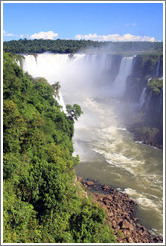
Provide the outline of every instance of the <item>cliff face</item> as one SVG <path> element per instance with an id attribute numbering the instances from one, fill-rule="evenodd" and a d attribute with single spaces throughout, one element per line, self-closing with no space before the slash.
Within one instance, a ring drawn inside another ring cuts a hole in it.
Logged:
<path id="1" fill-rule="evenodd" d="M 139 55 L 135 57 L 133 63 L 133 70 L 131 76 L 128 78 L 127 83 L 126 92 L 126 96 L 129 97 L 130 101 L 137 102 L 139 102 L 140 97 L 142 92 L 145 87 L 147 87 L 148 81 L 151 78 L 161 78 L 163 75 L 163 56 L 151 55 Z"/>
<path id="2" fill-rule="evenodd" d="M 79 105 L 75 104 L 74 106 L 68 105 L 73 114 L 66 115 L 60 110 L 60 106 L 53 96 L 53 89 L 44 78 L 40 78 L 34 79 L 23 71 L 15 62 L 16 57 L 10 54 L 4 53 L 3 70 L 3 124 L 3 187 L 3 213 L 4 217 L 3 230 L 3 237 L 4 243 L 75 243 L 96 243 L 101 242 L 112 243 L 116 242 L 115 238 L 110 228 L 106 223 L 106 216 L 104 210 L 92 202 L 90 198 L 84 196 L 84 192 L 78 182 L 74 181 L 76 176 L 74 169 L 79 162 L 79 158 L 72 155 L 73 151 L 73 144 L 72 139 L 74 131 L 74 120 L 77 119 L 81 111 Z"/>
<path id="3" fill-rule="evenodd" d="M 142 141 L 147 144 L 154 145 L 158 147 L 162 147 L 163 125 L 163 78 L 162 80 L 163 72 L 163 56 L 151 55 L 139 55 L 134 58 L 133 65 L 133 70 L 131 76 L 127 79 L 125 98 L 127 100 L 130 102 L 138 105 L 138 109 L 143 115 L 143 119 L 141 123 L 137 122 L 135 125 L 136 128 L 132 128 L 133 132 L 135 133 L 136 139 Z M 156 134 L 150 134 L 153 132 Z M 146 126 L 146 131 L 144 130 Z"/>
<path id="4" fill-rule="evenodd" d="M 134 108 L 133 112 L 134 116 L 140 111 L 144 114 L 143 125 L 160 128 L 160 132 L 162 132 L 162 107 L 163 102 L 162 87 L 162 80 L 156 80 L 156 78 L 161 78 L 163 70 L 163 57 L 160 55 L 144 54 L 128 57 L 121 54 L 90 53 L 86 54 L 67 54 L 63 55 L 57 54 L 56 55 L 50 54 L 39 54 L 34 56 L 30 55 L 24 56 L 23 69 L 29 72 L 34 77 L 38 77 L 38 76 L 51 78 L 49 77 L 50 70 L 54 71 L 53 78 L 58 78 L 59 81 L 66 86 L 69 80 L 63 75 L 69 73 L 71 81 L 75 81 L 74 87 L 77 83 L 77 87 L 81 86 L 83 89 L 82 94 L 87 94 L 87 92 L 93 97 L 99 96 L 104 97 L 111 97 L 123 100 L 128 103 Z M 74 91 L 67 88 L 69 94 L 71 95 Z M 44 58 L 46 62 L 44 67 L 42 66 Z M 89 86 L 83 86 L 87 80 Z M 58 68 L 57 70 L 53 69 L 56 67 Z M 128 118 L 128 123 L 130 123 Z"/>
<path id="5" fill-rule="evenodd" d="M 120 55 L 112 55 L 112 59 L 111 68 L 109 71 L 109 75 L 110 79 L 112 82 L 114 81 L 116 76 L 118 75 L 121 62 L 122 58 Z"/>

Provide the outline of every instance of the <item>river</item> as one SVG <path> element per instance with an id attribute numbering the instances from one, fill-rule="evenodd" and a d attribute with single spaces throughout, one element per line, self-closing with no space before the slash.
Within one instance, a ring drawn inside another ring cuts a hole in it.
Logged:
<path id="1" fill-rule="evenodd" d="M 110 99 L 96 100 L 87 98 L 83 104 L 82 107 L 84 114 L 75 125 L 75 135 L 74 140 L 75 152 L 79 154 L 80 158 L 80 164 L 76 169 L 78 175 L 83 177 L 83 178 L 96 179 L 101 183 L 110 185 L 119 190 L 128 194 L 132 199 L 136 201 L 138 205 L 137 214 L 143 224 L 155 235 L 162 234 L 162 226 L 163 194 L 163 168 L 162 163 L 163 155 L 163 151 L 134 141 L 132 134 L 127 131 L 124 124 L 119 118 L 113 105 L 115 104 Z"/>
<path id="2" fill-rule="evenodd" d="M 121 98 L 126 88 L 126 79 L 132 71 L 132 63 L 133 57 L 123 57 L 118 72 L 113 81 L 109 80 L 109 69 L 112 65 L 113 61 L 111 57 L 94 55 L 88 56 L 84 54 L 77 54 L 71 57 L 67 55 L 40 54 L 35 57 L 32 55 L 25 55 L 23 62 L 23 69 L 35 77 L 45 77 L 51 85 L 59 80 L 61 84 L 61 91 L 65 103 L 73 104 L 78 103 L 81 107 L 84 113 L 75 124 L 74 144 L 75 154 L 79 154 L 80 160 L 80 164 L 76 168 L 76 173 L 84 178 L 97 179 L 100 183 L 110 185 L 129 195 L 138 204 L 137 215 L 142 223 L 155 235 L 163 234 L 163 217 L 162 213 L 163 209 L 163 151 L 134 141 L 131 133 L 126 130 L 126 121 L 130 122 L 131 115 L 135 113 L 133 105 L 126 104 Z"/>

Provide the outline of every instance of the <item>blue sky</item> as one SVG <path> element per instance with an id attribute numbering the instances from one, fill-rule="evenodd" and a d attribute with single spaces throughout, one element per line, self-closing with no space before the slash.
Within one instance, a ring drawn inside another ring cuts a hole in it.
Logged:
<path id="1" fill-rule="evenodd" d="M 95 3 L 86 3 L 88 2 L 80 3 L 57 3 L 56 1 L 51 3 L 46 2 L 42 3 L 28 3 L 24 2 L 20 3 L 3 3 L 3 36 L 5 41 L 23 38 L 32 39 L 58 39 L 56 38 L 65 39 L 87 39 L 103 41 L 163 41 L 163 6 L 161 2 L 154 2 L 142 3 L 141 1 L 137 3 L 114 3 L 110 2 L 106 3 L 101 2 Z"/>

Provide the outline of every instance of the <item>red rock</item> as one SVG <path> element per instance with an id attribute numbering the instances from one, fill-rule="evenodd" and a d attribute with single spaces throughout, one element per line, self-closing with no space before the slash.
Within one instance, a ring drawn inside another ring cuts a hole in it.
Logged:
<path id="1" fill-rule="evenodd" d="M 127 240 L 128 243 L 134 243 L 133 239 L 130 237 L 128 237 Z"/>
<path id="2" fill-rule="evenodd" d="M 113 228 L 114 228 L 114 234 L 117 235 L 117 231 L 121 231 L 123 233 L 124 237 L 125 238 L 118 238 L 117 236 L 117 241 L 120 243 L 159 243 L 163 242 L 163 238 L 159 236 L 155 237 L 150 234 L 145 227 L 139 224 L 139 219 L 134 217 L 133 216 L 134 206 L 137 204 L 131 200 L 127 194 L 123 194 L 108 186 L 99 185 L 98 183 L 97 187 L 96 187 L 95 182 L 89 180 L 87 181 L 83 180 L 81 177 L 77 177 L 77 180 L 80 180 L 83 185 L 84 188 L 87 187 L 87 189 L 90 189 L 90 186 L 93 186 L 99 190 L 109 190 L 109 194 L 93 193 L 94 200 L 99 203 L 100 206 L 104 208 L 107 212 L 107 219 L 108 223 L 111 223 Z"/>
<path id="3" fill-rule="evenodd" d="M 112 196 L 111 195 L 107 195 L 107 198 L 108 200 L 112 200 Z"/>
<path id="4" fill-rule="evenodd" d="M 130 231 L 126 230 L 123 230 L 123 233 L 125 237 L 129 237 L 130 235 Z"/>
<path id="5" fill-rule="evenodd" d="M 122 221 L 119 223 L 120 228 L 125 229 L 133 230 L 134 229 L 132 225 L 126 220 Z"/>
<path id="6" fill-rule="evenodd" d="M 87 185 L 91 186 L 95 185 L 93 181 L 87 181 Z"/>
<path id="7" fill-rule="evenodd" d="M 108 215 L 110 217 L 114 216 L 114 213 L 113 212 L 109 212 Z"/>
<path id="8" fill-rule="evenodd" d="M 113 228 L 116 228 L 117 226 L 117 224 L 115 220 L 113 220 L 112 223 Z"/>
<path id="9" fill-rule="evenodd" d="M 79 176 L 77 176 L 77 180 L 80 182 L 84 181 L 83 180 L 83 178 Z"/>
<path id="10" fill-rule="evenodd" d="M 137 222 L 140 220 L 137 218 L 133 218 L 134 221 Z"/>
<path id="11" fill-rule="evenodd" d="M 108 191 L 110 189 L 108 185 L 104 185 L 103 188 L 103 190 Z"/>

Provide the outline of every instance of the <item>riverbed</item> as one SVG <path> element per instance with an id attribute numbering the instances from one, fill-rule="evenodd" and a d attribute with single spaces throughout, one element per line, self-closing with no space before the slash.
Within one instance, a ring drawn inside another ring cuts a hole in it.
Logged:
<path id="1" fill-rule="evenodd" d="M 115 100 L 97 99 L 87 98 L 82 104 L 82 108 L 84 113 L 77 123 L 75 125 L 75 134 L 74 138 L 75 154 L 79 154 L 80 158 L 80 163 L 76 170 L 77 174 L 83 178 L 96 179 L 101 183 L 110 185 L 127 194 L 138 204 L 137 215 L 140 219 L 142 224 L 150 230 L 150 232 L 156 235 L 162 234 L 163 208 L 163 154 L 162 150 L 133 141 L 133 135 L 126 129 L 124 124 L 118 114 L 116 114 Z"/>

